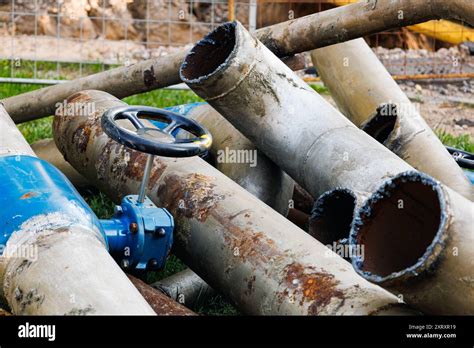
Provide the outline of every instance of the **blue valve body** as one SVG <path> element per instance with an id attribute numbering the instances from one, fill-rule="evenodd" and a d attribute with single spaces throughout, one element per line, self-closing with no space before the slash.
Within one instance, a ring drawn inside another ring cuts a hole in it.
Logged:
<path id="1" fill-rule="evenodd" d="M 12 233 L 23 229 L 23 224 L 37 217 L 52 220 L 50 228 L 55 228 L 54 221 L 50 216 L 63 216 L 59 220 L 62 226 L 69 224 L 78 224 L 97 230 L 101 233 L 109 251 L 116 260 L 124 264 L 124 260 L 129 264 L 127 268 L 146 269 L 158 269 L 163 267 L 172 245 L 174 224 L 172 217 L 166 209 L 157 208 L 147 197 L 143 203 L 137 203 L 137 196 L 126 196 L 112 218 L 108 220 L 99 220 L 91 209 L 67 178 L 56 167 L 45 161 L 35 157 L 24 155 L 0 157 L 0 255 L 2 255 L 7 242 Z M 132 224 L 136 224 L 136 232 L 129 231 Z"/>
<path id="2" fill-rule="evenodd" d="M 164 208 L 159 208 L 146 196 L 143 203 L 138 203 L 138 195 L 130 195 L 123 198 L 121 206 L 116 207 L 114 216 L 108 220 L 100 220 L 108 239 L 110 252 L 115 259 L 125 268 L 133 268 L 139 270 L 155 270 L 164 267 L 168 255 L 172 246 L 173 238 L 174 220 L 170 213 Z"/>

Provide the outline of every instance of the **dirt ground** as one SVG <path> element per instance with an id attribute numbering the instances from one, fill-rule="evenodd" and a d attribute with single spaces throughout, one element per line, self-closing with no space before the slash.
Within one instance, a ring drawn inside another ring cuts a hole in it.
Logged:
<path id="1" fill-rule="evenodd" d="M 474 138 L 474 79 L 469 82 L 466 81 L 448 84 L 444 83 L 421 84 L 417 84 L 411 81 L 406 81 L 399 83 L 400 87 L 407 95 L 416 108 L 421 114 L 431 128 L 438 131 L 444 131 L 455 136 L 469 134 L 471 138 Z M 330 95 L 323 95 L 332 105 L 336 106 L 336 104 Z"/>
<path id="2" fill-rule="evenodd" d="M 468 134 L 474 138 L 474 80 L 471 79 L 468 83 L 465 79 L 463 82 L 452 84 L 416 84 L 413 82 L 407 82 L 400 84 L 403 90 L 416 106 L 420 108 L 420 112 L 432 129 L 441 130 L 454 135 Z"/>

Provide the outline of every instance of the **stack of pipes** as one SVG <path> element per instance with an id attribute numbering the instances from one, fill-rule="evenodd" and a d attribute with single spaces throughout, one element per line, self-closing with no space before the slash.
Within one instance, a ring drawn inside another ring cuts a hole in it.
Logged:
<path id="1" fill-rule="evenodd" d="M 171 110 L 203 123 L 215 137 L 210 156 L 215 159 L 228 149 L 255 152 L 256 167 L 216 161 L 216 168 L 200 158 L 173 159 L 158 157 L 154 159 L 148 190 L 151 201 L 170 210 L 176 221 L 174 253 L 191 268 L 153 285 L 154 289 L 134 278 L 129 278 L 151 306 L 142 299 L 97 241 L 88 249 L 91 258 L 100 256 L 117 277 L 114 287 L 101 272 L 76 265 L 60 279 L 59 271 L 75 253 L 68 254 L 66 244 L 74 238 L 92 243 L 83 231 L 56 238 L 62 226 L 34 226 L 8 241 L 13 245 L 28 242 L 21 235 L 31 233 L 35 244 L 44 232 L 57 246 L 60 263 L 44 263 L 46 256 L 16 272 L 25 263 L 2 256 L 0 275 L 4 289 L 2 294 L 15 314 L 34 314 L 79 313 L 125 313 L 194 314 L 177 302 L 192 308 L 202 299 L 220 292 L 245 314 L 333 315 L 337 314 L 382 315 L 426 313 L 433 314 L 474 314 L 474 230 L 473 186 L 365 42 L 357 38 L 370 33 L 439 18 L 463 20 L 474 26 L 474 2 L 458 2 L 399 0 L 390 2 L 361 2 L 261 29 L 252 36 L 238 21 L 219 26 L 187 52 L 116 69 L 3 100 L 5 121 L 14 134 L 16 129 L 6 110 L 17 123 L 54 113 L 54 104 L 64 101 L 75 111 L 84 103 L 94 103 L 94 108 L 84 117 L 66 114 L 58 107 L 53 123 L 54 139 L 32 145 L 37 155 L 58 167 L 78 187 L 94 185 L 117 203 L 125 195 L 137 192 L 144 170 L 124 171 L 125 166 L 146 161 L 146 155 L 126 148 L 109 138 L 101 129 L 101 117 L 108 109 L 125 104 L 119 98 L 183 81 L 207 103 L 178 106 Z M 37 290 L 45 305 L 24 306 L 17 295 L 40 277 L 44 268 L 57 269 L 55 280 L 74 292 L 82 285 L 79 307 L 51 304 L 43 299 L 54 291 L 49 286 Z M 340 109 L 335 109 L 296 75 L 280 58 L 311 50 L 312 60 Z M 123 289 L 131 293 L 130 307 L 113 307 Z M 35 156 L 18 132 L 11 144 L 22 143 L 20 152 Z M 97 296 L 94 291 L 117 290 L 109 299 Z M 334 250 L 340 247 L 349 251 L 350 264 Z M 298 202 L 303 211 L 294 209 L 293 191 Z M 75 220 L 66 227 L 74 231 L 79 224 Z M 87 312 L 86 302 L 93 298 L 92 311 Z M 88 233 L 100 241 L 100 232 Z M 407 13 L 401 18 L 396 15 L 400 11 Z"/>

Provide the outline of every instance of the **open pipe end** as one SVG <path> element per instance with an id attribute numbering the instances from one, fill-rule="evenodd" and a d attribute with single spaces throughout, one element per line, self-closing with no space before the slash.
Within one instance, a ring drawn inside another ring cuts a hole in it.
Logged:
<path id="1" fill-rule="evenodd" d="M 425 174 L 414 171 L 400 173 L 392 179 L 386 182 L 372 195 L 357 212 L 353 222 L 350 237 L 350 244 L 364 247 L 363 258 L 359 255 L 352 258 L 353 265 L 357 272 L 369 280 L 376 283 L 390 283 L 417 276 L 434 268 L 444 247 L 447 236 L 446 229 L 446 205 L 444 195 L 438 182 Z"/>
<path id="2" fill-rule="evenodd" d="M 357 199 L 354 193 L 347 189 L 339 188 L 323 193 L 315 203 L 311 212 L 311 216 L 309 222 L 309 233 L 323 244 L 331 244 L 349 238 L 349 235 L 356 205 Z"/>
<path id="3" fill-rule="evenodd" d="M 180 76 L 183 82 L 188 83 L 200 83 L 222 70 L 231 58 L 235 49 L 237 39 L 236 30 L 238 26 L 238 21 L 233 21 L 222 24 L 208 34 L 193 47 L 186 57 L 180 68 Z"/>
<path id="4" fill-rule="evenodd" d="M 383 144 L 387 140 L 394 129 L 397 121 L 397 107 L 395 104 L 387 103 L 379 106 L 376 111 L 374 115 L 362 126 L 362 130 L 371 136 L 379 142 Z"/>

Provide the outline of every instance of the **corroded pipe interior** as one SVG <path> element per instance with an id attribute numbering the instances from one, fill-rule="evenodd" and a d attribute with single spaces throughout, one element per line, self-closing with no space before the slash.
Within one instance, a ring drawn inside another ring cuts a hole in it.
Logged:
<path id="1" fill-rule="evenodd" d="M 224 64 L 233 51 L 236 41 L 235 30 L 237 23 L 235 22 L 229 22 L 220 26 L 206 36 L 205 38 L 198 42 L 186 58 L 181 68 L 181 76 L 188 80 L 194 80 L 209 75 L 218 70 L 221 65 Z"/>
<path id="2" fill-rule="evenodd" d="M 386 277 L 396 272 L 400 272 L 397 276 L 415 270 L 420 271 L 426 269 L 436 257 L 435 253 L 440 251 L 435 245 L 442 242 L 445 221 L 444 210 L 444 199 L 438 184 L 431 178 L 423 174 L 415 172 L 409 172 L 399 175 L 382 186 L 366 203 L 361 209 L 354 222 L 354 227 L 351 233 L 351 241 L 364 246 L 365 256 L 364 260 L 355 260 L 354 265 L 358 270 L 365 272 L 375 279 L 382 281 L 381 277 Z"/>
<path id="3" fill-rule="evenodd" d="M 377 110 L 374 116 L 364 125 L 361 129 L 374 138 L 379 142 L 383 144 L 386 141 L 390 134 L 394 129 L 397 119 L 397 110 L 396 105 L 392 104 L 382 104 Z"/>
<path id="4" fill-rule="evenodd" d="M 317 200 L 314 206 L 310 220 L 310 234 L 324 244 L 331 244 L 345 238 L 348 238 L 356 204 L 356 197 L 351 191 L 343 189 L 335 189 L 324 194 Z"/>

